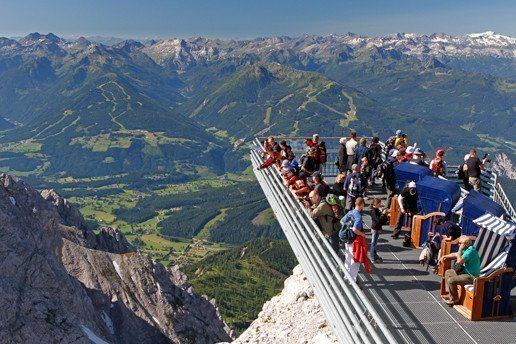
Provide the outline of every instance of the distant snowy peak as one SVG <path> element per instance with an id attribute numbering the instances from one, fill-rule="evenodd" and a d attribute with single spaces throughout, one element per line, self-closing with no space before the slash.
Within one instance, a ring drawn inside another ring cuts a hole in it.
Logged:
<path id="1" fill-rule="evenodd" d="M 108 46 L 81 37 L 74 41 L 67 41 L 51 33 L 47 34 L 33 33 L 16 41 L 0 37 L 0 53 L 9 54 L 22 53 L 33 54 L 50 53 L 55 56 L 65 57 L 80 51 L 89 54 L 94 50 L 120 58 L 138 52 L 143 52 L 160 65 L 172 68 L 182 69 L 200 62 L 230 58 L 241 59 L 252 59 L 257 56 L 277 60 L 296 59 L 304 61 L 311 59 L 318 61 L 338 60 L 343 61 L 372 54 L 381 58 L 399 58 L 403 56 L 414 56 L 421 59 L 429 57 L 441 58 L 468 58 L 483 57 L 512 59 L 516 58 L 516 38 L 499 34 L 491 31 L 454 36 L 443 33 L 424 35 L 412 33 L 398 33 L 375 37 L 364 36 L 351 33 L 322 36 L 306 35 L 292 38 L 285 36 L 270 37 L 247 40 L 224 40 L 195 37 L 184 39 L 177 38 L 142 42 L 127 40 Z"/>

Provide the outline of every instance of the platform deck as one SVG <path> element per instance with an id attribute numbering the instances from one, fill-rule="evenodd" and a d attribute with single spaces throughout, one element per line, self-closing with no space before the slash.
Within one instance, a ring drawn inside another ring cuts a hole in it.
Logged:
<path id="1" fill-rule="evenodd" d="M 383 258 L 383 262 L 379 264 L 373 264 L 373 269 L 371 275 L 361 271 L 359 278 L 363 290 L 386 324 L 401 343 L 484 343 L 489 344 L 516 343 L 516 318 L 498 321 L 471 321 L 464 317 L 457 311 L 443 302 L 439 294 L 440 282 L 440 277 L 433 274 L 431 266 L 427 271 L 425 266 L 421 266 L 418 261 L 421 250 L 414 248 L 406 248 L 402 246 L 402 236 L 397 240 L 390 237 L 392 230 L 387 224 L 380 236 L 378 246 L 378 254 Z M 385 199 L 386 195 L 375 189 L 370 197 L 378 197 Z M 513 290 L 512 297 L 513 309 L 516 313 L 516 290 Z M 370 225 L 370 219 L 366 211 L 365 220 L 366 224 Z"/>

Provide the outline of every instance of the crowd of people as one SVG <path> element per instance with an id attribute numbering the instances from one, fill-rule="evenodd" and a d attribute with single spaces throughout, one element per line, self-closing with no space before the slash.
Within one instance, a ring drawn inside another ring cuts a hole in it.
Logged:
<path id="1" fill-rule="evenodd" d="M 395 200 L 399 206 L 399 213 L 392 236 L 397 239 L 402 229 L 418 211 L 418 195 L 415 181 L 408 181 L 401 190 L 397 189 L 395 168 L 399 163 L 406 162 L 431 168 L 435 176 L 445 176 L 447 172 L 447 165 L 444 159 L 446 149 L 438 149 L 428 163 L 426 153 L 415 143 L 410 146 L 408 136 L 399 129 L 392 137 L 388 138 L 382 146 L 378 137 L 373 137 L 368 145 L 368 138 L 358 138 L 356 131 L 351 131 L 349 137 L 339 139 L 340 149 L 335 163 L 339 172 L 332 186 L 327 184 L 322 173 L 322 167 L 327 161 L 328 156 L 325 143 L 317 134 L 305 141 L 305 153 L 297 159 L 291 147 L 285 140 L 278 142 L 271 135 L 263 144 L 264 149 L 261 153 L 264 160 L 259 170 L 275 165 L 280 171 L 284 184 L 306 208 L 309 215 L 318 226 L 332 248 L 344 261 L 344 265 L 352 279 L 356 281 L 360 265 L 363 264 L 366 271 L 371 269 L 370 261 L 377 263 L 382 262 L 382 258 L 378 255 L 377 244 L 383 226 L 389 222 L 391 201 Z M 476 151 L 472 150 L 465 158 L 458 171 L 459 177 L 464 180 L 465 188 L 479 191 L 481 187 L 480 174 L 487 160 L 487 155 L 482 161 L 478 159 Z M 371 241 L 368 249 L 366 242 L 366 229 L 363 219 L 366 202 L 370 198 L 369 190 L 378 181 L 387 194 L 386 205 L 378 198 L 372 198 L 369 207 Z M 474 276 L 477 271 L 473 253 L 474 248 L 469 241 L 461 239 L 461 250 L 452 257 L 466 264 L 465 273 Z M 446 278 L 450 286 L 467 282 L 471 279 L 458 273 L 447 272 Z M 453 305 L 457 296 L 450 292 L 450 299 L 446 301 Z"/>

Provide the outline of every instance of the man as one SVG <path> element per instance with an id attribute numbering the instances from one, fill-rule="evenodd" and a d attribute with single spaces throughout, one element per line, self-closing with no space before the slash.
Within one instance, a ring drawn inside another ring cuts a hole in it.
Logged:
<path id="1" fill-rule="evenodd" d="M 370 146 L 369 147 L 370 155 L 370 159 L 369 163 L 370 163 L 372 169 L 371 180 L 370 179 L 371 185 L 374 185 L 374 181 L 377 173 L 376 172 L 382 161 L 381 155 L 382 149 L 381 145 L 379 143 L 379 138 L 376 136 L 372 138 L 372 142 Z"/>
<path id="2" fill-rule="evenodd" d="M 385 186 L 387 193 L 387 207 L 390 208 L 392 198 L 396 192 L 396 179 L 395 168 L 399 162 L 397 160 L 399 152 L 398 150 L 393 150 L 390 156 L 388 157 L 386 162 L 382 163 L 380 169 Z"/>
<path id="3" fill-rule="evenodd" d="M 331 205 L 328 204 L 325 199 L 318 194 L 314 189 L 309 195 L 309 200 L 304 200 L 303 202 L 308 212 L 309 216 L 313 219 L 320 229 L 323 234 L 326 238 L 335 252 L 338 253 L 339 249 L 339 239 L 338 232 L 340 228 L 339 222 L 336 218 L 332 209 Z"/>
<path id="4" fill-rule="evenodd" d="M 279 144 L 281 150 L 281 154 L 284 159 L 287 159 L 290 163 L 293 159 L 294 161 L 295 156 L 292 150 L 292 148 L 290 145 L 289 146 L 285 140 L 281 140 Z"/>
<path id="5" fill-rule="evenodd" d="M 312 179 L 314 187 L 314 191 L 319 194 L 322 198 L 325 198 L 331 190 L 327 183 L 323 180 L 323 175 L 319 172 L 315 172 L 312 177 Z"/>
<path id="6" fill-rule="evenodd" d="M 426 154 L 419 148 L 415 148 L 413 154 L 412 153 L 412 158 L 410 161 L 410 163 L 416 164 L 422 166 L 428 167 L 429 166 L 425 161 Z"/>
<path id="7" fill-rule="evenodd" d="M 347 192 L 346 203 L 346 210 L 348 211 L 354 208 L 356 199 L 363 196 L 364 190 L 367 184 L 360 173 L 360 168 L 357 164 L 353 164 L 351 168 L 352 172 L 351 174 L 348 174 L 344 183 L 344 187 Z"/>
<path id="8" fill-rule="evenodd" d="M 360 197 L 356 199 L 354 209 L 350 211 L 342 218 L 341 223 L 344 227 L 349 221 L 352 227 L 351 227 L 355 237 L 352 244 L 346 243 L 345 267 L 349 274 L 352 280 L 356 282 L 359 270 L 360 264 L 364 262 L 366 271 L 370 271 L 369 261 L 367 257 L 367 247 L 365 244 L 365 239 L 366 235 L 363 229 L 363 223 L 362 212 L 365 205 L 364 199 Z"/>
<path id="9" fill-rule="evenodd" d="M 459 298 L 457 294 L 457 286 L 462 285 L 473 284 L 474 280 L 480 273 L 480 258 L 478 252 L 474 246 L 470 237 L 461 237 L 459 241 L 460 246 L 458 252 L 449 254 L 441 257 L 440 262 L 441 263 L 448 259 L 456 259 L 456 263 L 460 266 L 446 270 L 445 275 L 445 282 L 449 296 L 444 298 L 446 303 L 451 306 L 455 305 L 459 303 Z"/>
<path id="10" fill-rule="evenodd" d="M 347 169 L 347 163 L 348 159 L 346 143 L 347 142 L 346 138 L 342 138 L 339 140 L 340 146 L 339 153 L 338 157 L 337 166 L 340 173 L 346 173 Z"/>
<path id="11" fill-rule="evenodd" d="M 470 150 L 469 157 L 465 164 L 468 178 L 468 182 L 472 188 L 476 191 L 481 192 L 481 172 L 484 168 L 484 165 L 477 156 L 476 150 Z"/>
<path id="12" fill-rule="evenodd" d="M 363 157 L 366 157 L 369 162 L 370 158 L 370 152 L 368 147 L 367 146 L 367 139 L 365 138 L 361 138 L 359 142 L 360 142 L 360 145 L 356 148 L 355 153 L 355 163 L 360 164 Z"/>
<path id="13" fill-rule="evenodd" d="M 311 175 L 319 170 L 319 163 L 317 159 L 317 149 L 314 147 L 312 147 L 308 150 L 308 154 L 304 160 L 301 167 L 301 171 L 302 171 L 308 175 L 312 176 Z"/>
<path id="14" fill-rule="evenodd" d="M 355 164 L 355 153 L 358 143 L 356 139 L 357 134 L 355 131 L 351 131 L 350 138 L 346 143 L 347 163 L 347 170 L 350 171 L 353 164 Z"/>
<path id="15" fill-rule="evenodd" d="M 459 167 L 457 171 L 457 175 L 460 180 L 462 180 L 464 187 L 464 189 L 468 191 L 471 190 L 471 186 L 469 183 L 469 179 L 467 174 L 467 170 L 466 163 L 469 158 L 469 153 L 464 156 L 463 162 Z"/>
<path id="16" fill-rule="evenodd" d="M 418 213 L 418 196 L 416 187 L 416 183 L 414 181 L 410 181 L 407 186 L 403 189 L 401 193 L 398 197 L 398 202 L 400 210 L 398 217 L 397 224 L 391 236 L 396 239 L 398 238 L 402 228 L 405 217 L 407 215 L 411 218 Z"/>

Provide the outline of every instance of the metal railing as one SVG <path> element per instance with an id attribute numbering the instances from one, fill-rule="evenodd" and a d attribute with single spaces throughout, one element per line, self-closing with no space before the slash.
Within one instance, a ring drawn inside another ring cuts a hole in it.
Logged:
<path id="1" fill-rule="evenodd" d="M 257 169 L 264 160 L 256 150 L 251 150 L 251 159 L 256 177 L 302 268 L 309 281 L 314 288 L 316 296 L 329 322 L 340 342 L 345 343 L 397 343 L 395 339 L 362 291 L 350 277 L 341 259 L 333 250 L 305 209 L 283 184 L 279 171 L 273 167 L 261 170 Z M 255 145 L 263 150 L 263 148 L 257 139 Z"/>
<path id="2" fill-rule="evenodd" d="M 481 175 L 482 185 L 482 194 L 493 199 L 497 203 L 503 207 L 507 214 L 510 219 L 514 221 L 516 220 L 516 212 L 511 202 L 507 196 L 502 186 L 499 182 L 497 173 L 496 173 L 488 169 L 483 170 Z M 463 181 L 458 178 L 457 171 L 459 167 L 458 165 L 450 165 L 447 169 L 446 179 L 458 181 L 456 182 L 461 183 Z"/>
<path id="3" fill-rule="evenodd" d="M 501 185 L 498 181 L 498 175 L 491 170 L 487 169 L 482 171 L 481 179 L 482 181 L 482 193 L 493 200 L 504 208 L 508 216 L 511 220 L 516 221 L 516 212 L 511 202 L 507 196 Z M 339 172 L 338 168 L 335 164 L 336 159 L 338 158 L 339 150 L 331 147 L 339 147 L 339 137 L 320 137 L 320 139 L 326 143 L 327 153 L 327 162 L 322 167 L 322 174 L 327 178 L 335 177 Z M 305 154 L 305 141 L 308 137 L 278 136 L 274 136 L 278 140 L 286 140 L 292 146 L 294 154 L 299 157 Z M 454 180 L 461 184 L 462 182 L 457 175 L 458 165 L 448 165 L 447 170 L 446 179 Z M 382 148 L 382 158 L 385 162 L 385 153 Z M 383 149 L 385 146 L 384 142 L 380 142 Z M 372 137 L 365 137 L 369 142 Z M 265 139 L 265 137 L 260 137 L 259 140 Z"/>
<path id="4" fill-rule="evenodd" d="M 339 152 L 340 145 L 339 141 L 341 137 L 320 137 L 321 141 L 324 141 L 326 145 L 327 158 L 327 162 L 322 165 L 322 173 L 326 178 L 330 178 L 335 177 L 339 174 L 339 169 L 335 163 L 338 158 Z M 305 152 L 306 145 L 305 141 L 308 137 L 280 136 L 274 136 L 277 141 L 286 140 L 291 147 L 293 152 L 297 158 L 301 157 Z M 386 160 L 385 159 L 385 153 L 383 149 L 385 146 L 383 142 L 379 142 L 382 147 L 382 159 Z M 258 137 L 258 140 L 262 141 L 266 139 L 266 137 Z M 369 143 L 373 137 L 365 137 Z M 334 147 L 339 147 L 339 148 L 332 148 Z"/>

